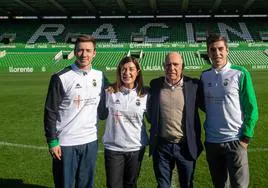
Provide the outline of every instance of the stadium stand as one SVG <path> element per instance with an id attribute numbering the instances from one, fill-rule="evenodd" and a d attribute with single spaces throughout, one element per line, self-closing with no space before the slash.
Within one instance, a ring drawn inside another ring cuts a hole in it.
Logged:
<path id="1" fill-rule="evenodd" d="M 120 60 L 128 54 L 140 57 L 139 62 L 143 70 L 144 81 L 148 83 L 154 77 L 162 75 L 164 58 L 169 51 L 177 51 L 181 53 L 185 64 L 186 71 L 199 71 L 194 73 L 185 73 L 190 76 L 199 76 L 201 70 L 208 68 L 210 63 L 207 53 L 205 38 L 208 33 L 220 33 L 228 36 L 230 49 L 229 60 L 234 64 L 245 66 L 251 71 L 260 111 L 260 117 L 254 138 L 249 149 L 249 159 L 252 164 L 251 169 L 250 187 L 266 187 L 268 183 L 267 176 L 268 171 L 267 158 L 267 122 L 267 90 L 268 52 L 268 0 L 47 0 L 0 0 L 0 53 L 1 97 L 2 101 L 1 118 L 2 129 L 1 134 L 0 187 L 15 188 L 23 187 L 34 188 L 53 187 L 49 154 L 43 137 L 39 137 L 42 132 L 42 120 L 44 96 L 47 88 L 50 75 L 76 61 L 73 53 L 74 41 L 79 34 L 91 34 L 97 39 L 97 53 L 93 61 L 93 67 L 103 70 L 111 82 L 115 77 L 115 73 L 107 71 L 115 71 Z M 213 187 L 205 159 L 204 151 L 198 162 L 194 185 L 201 188 Z M 156 187 L 156 182 L 152 170 L 151 158 L 145 155 L 139 180 L 138 187 L 145 188 Z M 105 172 L 103 166 L 103 152 L 101 151 L 97 165 L 95 187 L 100 188 L 105 187 Z M 174 172 L 172 186 L 179 186 L 177 179 L 178 171 Z M 142 42 L 132 40 L 132 33 L 142 36 Z M 99 136 L 102 136 L 104 127 L 101 121 L 99 128 Z M 103 150 L 103 146 L 100 141 L 99 150 Z M 35 74 L 24 74 L 32 72 L 38 72 Z M 204 113 L 199 114 L 204 117 Z"/>
<path id="2" fill-rule="evenodd" d="M 149 19 L 140 21 L 138 20 L 131 20 L 111 19 L 106 20 L 93 20 L 89 22 L 84 20 L 79 20 L 79 22 L 62 20 L 52 20 L 51 22 L 45 21 L 38 21 L 35 25 L 31 24 L 26 20 L 16 21 L 13 25 L 5 21 L 1 23 L 0 34 L 9 33 L 13 33 L 17 35 L 13 43 L 26 43 L 30 44 L 39 43 L 65 43 L 68 39 L 70 34 L 91 34 L 100 42 L 118 43 L 131 42 L 131 35 L 133 32 L 138 33 L 142 33 L 145 37 L 145 43 L 181 42 L 197 42 L 196 38 L 196 34 L 205 33 L 221 33 L 227 36 L 231 42 L 244 41 L 250 42 L 255 41 L 257 42 L 262 40 L 260 33 L 267 34 L 268 22 L 254 22 L 250 19 L 238 20 L 200 20 L 186 20 L 176 19 L 172 20 L 164 19 Z"/>
<path id="3" fill-rule="evenodd" d="M 128 54 L 138 57 L 143 68 L 147 70 L 157 70 L 161 67 L 165 54 L 171 51 L 178 51 L 182 53 L 185 64 L 188 69 L 202 69 L 208 66 L 209 60 L 206 53 L 206 47 L 205 40 L 208 33 L 220 33 L 224 35 L 228 38 L 231 50 L 229 58 L 233 63 L 246 66 L 267 65 L 268 61 L 267 49 L 268 23 L 266 18 L 249 18 L 241 16 L 237 18 L 212 17 L 204 18 L 187 18 L 186 15 L 191 12 L 183 12 L 184 16 L 181 18 L 159 18 L 156 16 L 161 14 L 168 15 L 172 14 L 173 8 L 180 5 L 172 1 L 168 2 L 159 1 L 159 6 L 155 5 L 158 10 L 152 18 L 140 19 L 132 18 L 128 16 L 122 19 L 101 19 L 102 14 L 107 4 L 99 2 L 99 6 L 91 16 L 96 17 L 95 19 L 70 19 L 70 16 L 65 19 L 40 19 L 44 12 L 42 12 L 44 7 L 40 7 L 29 0 L 25 0 L 26 3 L 38 8 L 40 12 L 39 19 L 35 20 L 33 25 L 33 20 L 23 19 L 3 19 L 0 23 L 0 48 L 1 52 L 0 63 L 1 70 L 8 70 L 9 67 L 33 67 L 37 70 L 50 70 L 55 71 L 73 62 L 74 61 L 73 44 L 76 38 L 80 34 L 89 34 L 94 36 L 97 41 L 97 55 L 93 63 L 96 67 L 106 70 L 113 70 L 121 58 Z M 125 1 L 125 5 L 131 8 L 128 14 L 132 11 L 141 9 L 140 15 L 146 15 L 147 9 L 136 2 L 131 3 Z M 79 9 L 84 10 L 84 6 L 76 4 L 76 7 L 70 7 L 65 11 L 72 10 L 72 14 Z M 230 4 L 240 6 L 238 3 L 229 1 L 219 3 L 217 6 Z M 47 12 L 51 15 L 57 15 L 57 8 Z M 69 4 L 63 0 L 60 6 L 69 6 Z M 136 33 L 139 40 L 132 40 Z M 215 8 L 214 13 L 221 13 L 220 10 Z M 12 14 L 12 5 L 10 5 L 10 14 Z M 263 10 L 261 5 L 257 11 Z M 112 7 L 117 8 L 116 3 Z M 122 11 L 122 4 L 119 11 Z M 201 2 L 199 6 L 204 6 Z M 169 12 L 164 12 L 168 8 Z M 119 15 L 114 12 L 113 15 Z"/>

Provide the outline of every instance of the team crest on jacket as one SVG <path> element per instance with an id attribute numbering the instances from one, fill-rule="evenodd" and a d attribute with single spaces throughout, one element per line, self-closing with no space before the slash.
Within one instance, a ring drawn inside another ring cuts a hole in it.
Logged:
<path id="1" fill-rule="evenodd" d="M 140 104 L 140 99 L 137 99 L 136 101 L 136 105 L 139 106 L 140 106 L 141 102 Z"/>
<path id="2" fill-rule="evenodd" d="M 227 86 L 229 82 L 229 79 L 225 79 L 223 84 L 225 85 L 223 86 Z"/>
<path id="3" fill-rule="evenodd" d="M 93 87 L 96 87 L 97 85 L 96 79 L 93 79 Z"/>

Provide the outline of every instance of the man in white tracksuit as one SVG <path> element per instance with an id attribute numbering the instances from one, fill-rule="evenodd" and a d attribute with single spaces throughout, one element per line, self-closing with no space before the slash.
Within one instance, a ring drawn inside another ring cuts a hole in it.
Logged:
<path id="1" fill-rule="evenodd" d="M 208 55 L 212 63 L 212 68 L 203 72 L 201 76 L 202 85 L 203 85 L 206 118 L 204 123 L 205 133 L 205 141 L 206 155 L 214 187 L 219 188 L 225 188 L 229 187 L 229 178 L 232 188 L 247 188 L 249 185 L 249 172 L 247 152 L 247 147 L 250 139 L 253 135 L 256 122 L 258 118 L 258 110 L 256 98 L 253 86 L 249 72 L 243 67 L 232 64 L 227 60 L 229 50 L 226 38 L 219 35 L 210 35 L 207 40 L 207 45 Z"/>
<path id="2" fill-rule="evenodd" d="M 73 188 L 73 186 L 80 188 L 93 188 L 94 184 L 94 176 L 97 151 L 98 146 L 97 141 L 98 106 L 100 101 L 104 95 L 104 77 L 102 72 L 92 68 L 91 63 L 93 58 L 96 54 L 96 43 L 94 38 L 90 36 L 85 35 L 77 38 L 75 45 L 75 54 L 77 58 L 74 64 L 65 68 L 52 76 L 49 86 L 45 107 L 44 123 L 45 129 L 45 134 L 50 152 L 53 158 L 53 171 L 54 183 L 56 188 Z"/>

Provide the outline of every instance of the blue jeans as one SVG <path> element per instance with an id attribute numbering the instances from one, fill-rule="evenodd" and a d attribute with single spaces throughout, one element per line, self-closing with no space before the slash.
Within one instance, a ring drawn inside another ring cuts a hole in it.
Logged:
<path id="1" fill-rule="evenodd" d="M 229 184 L 231 183 L 231 187 L 236 188 L 247 188 L 249 185 L 249 168 L 248 163 L 247 150 L 241 146 L 239 140 L 232 141 L 223 143 L 211 143 L 205 142 L 206 154 L 207 161 L 209 166 L 211 176 L 215 188 L 229 188 Z"/>
<path id="2" fill-rule="evenodd" d="M 178 143 L 172 143 L 165 140 L 159 137 L 157 146 L 157 150 L 153 155 L 153 160 L 154 170 L 156 178 L 158 184 L 158 188 L 170 188 L 171 184 L 172 176 L 172 172 L 176 164 L 178 170 L 180 185 L 181 188 L 189 188 L 193 187 L 193 182 L 194 172 L 196 161 L 192 159 L 189 153 L 186 143 L 182 141 Z"/>
<path id="3" fill-rule="evenodd" d="M 81 145 L 73 146 L 61 146 L 62 156 L 61 160 L 53 159 L 53 171 L 54 183 L 56 188 L 71 188 L 75 185 L 76 188 L 94 188 L 94 178 L 96 162 L 98 146 L 97 140 L 90 143 Z"/>

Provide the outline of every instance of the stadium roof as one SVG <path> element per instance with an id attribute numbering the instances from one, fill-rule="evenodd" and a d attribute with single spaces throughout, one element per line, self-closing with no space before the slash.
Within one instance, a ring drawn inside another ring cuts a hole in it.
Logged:
<path id="1" fill-rule="evenodd" d="M 249 14 L 268 14 L 268 0 L 0 0 L 0 16 L 7 16 L 11 17 L 16 16 L 86 16 L 106 16 L 125 15 L 123 16 L 132 15 L 215 15 L 219 14 L 224 15 L 230 15 L 234 14 L 238 15 Z"/>

